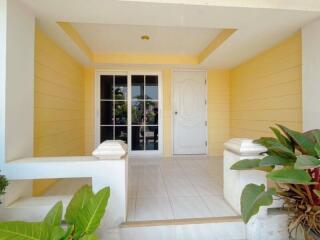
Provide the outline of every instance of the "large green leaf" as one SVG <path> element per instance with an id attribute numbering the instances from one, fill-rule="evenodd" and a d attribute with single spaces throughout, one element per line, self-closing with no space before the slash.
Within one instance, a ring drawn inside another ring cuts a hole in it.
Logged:
<path id="1" fill-rule="evenodd" d="M 98 227 L 103 216 L 104 216 L 106 207 L 107 205 L 110 194 L 110 189 L 111 188 L 107 187 L 102 189 L 96 194 L 90 200 L 84 207 L 85 208 L 80 209 L 75 225 L 76 233 L 77 236 L 81 236 L 83 234 L 92 234 Z"/>
<path id="2" fill-rule="evenodd" d="M 314 138 L 316 142 L 320 144 L 320 130 L 318 129 L 314 130 L 311 131 Z"/>
<path id="3" fill-rule="evenodd" d="M 313 184 L 315 183 L 311 182 L 312 179 L 310 175 L 304 170 L 295 169 L 289 168 L 284 168 L 282 169 L 273 171 L 267 174 L 266 177 L 271 180 L 282 183 L 297 184 Z"/>
<path id="4" fill-rule="evenodd" d="M 61 225 L 62 215 L 63 210 L 63 206 L 62 201 L 60 201 L 56 203 L 53 208 L 49 211 L 44 220 L 48 225 L 59 226 Z"/>
<path id="5" fill-rule="evenodd" d="M 261 159 L 243 159 L 245 160 L 241 160 L 233 164 L 230 169 L 235 170 L 247 170 L 259 168 Z"/>
<path id="6" fill-rule="evenodd" d="M 314 148 L 317 154 L 317 157 L 320 158 L 320 143 L 317 142 L 314 146 Z"/>
<path id="7" fill-rule="evenodd" d="M 294 166 L 295 169 L 308 169 L 315 168 L 320 166 L 320 160 L 312 156 L 306 155 L 301 155 L 297 157 L 297 160 Z"/>
<path id="8" fill-rule="evenodd" d="M 273 167 L 267 166 L 260 166 L 260 163 L 261 159 L 243 159 L 245 160 L 241 160 L 233 164 L 230 169 L 233 170 L 257 170 L 269 172 L 270 171 L 274 168 Z"/>
<path id="9" fill-rule="evenodd" d="M 50 239 L 50 235 L 51 229 L 54 226 L 48 227 L 50 226 L 45 223 L 38 223 L 18 222 L 4 222 L 0 223 L 0 240 L 33 240 L 46 240 Z"/>
<path id="10" fill-rule="evenodd" d="M 269 154 L 281 156 L 287 158 L 295 158 L 295 155 L 293 151 L 289 148 L 280 143 L 277 139 L 269 137 L 263 137 L 253 142 L 260 144 L 264 146 L 268 149 L 268 152 Z"/>
<path id="11" fill-rule="evenodd" d="M 86 185 L 82 187 L 74 194 L 74 195 L 69 204 L 66 210 L 65 218 L 68 224 L 75 224 L 79 211 L 84 208 L 84 207 L 90 200 L 94 195 L 92 191 L 90 186 Z"/>
<path id="12" fill-rule="evenodd" d="M 284 158 L 279 156 L 274 155 L 270 155 L 263 158 L 260 163 L 260 166 L 274 166 L 278 165 L 283 166 L 293 165 L 295 162 L 295 160 L 293 159 Z"/>
<path id="13" fill-rule="evenodd" d="M 241 211 L 242 217 L 245 223 L 247 223 L 253 215 L 257 214 L 261 206 L 266 206 L 271 205 L 273 201 L 273 197 L 272 197 L 276 192 L 274 188 L 266 190 L 265 192 L 265 186 L 263 185 L 248 184 L 243 190 L 241 197 Z"/>
<path id="14" fill-rule="evenodd" d="M 277 128 L 271 127 L 270 127 L 273 132 L 276 136 L 277 138 L 280 142 L 282 144 L 291 150 L 295 149 L 294 148 L 294 147 L 290 140 L 281 133 Z"/>
<path id="15" fill-rule="evenodd" d="M 69 225 L 62 239 L 60 240 L 68 240 L 72 239 L 72 237 L 74 230 L 74 225 Z"/>
<path id="16" fill-rule="evenodd" d="M 304 134 L 290 129 L 281 125 L 278 125 L 282 130 L 285 134 L 293 140 L 297 146 L 298 149 L 304 154 L 315 156 L 317 155 L 315 150 L 314 147 L 314 143 L 308 137 L 304 136 Z"/>
<path id="17" fill-rule="evenodd" d="M 50 237 L 51 235 L 50 240 L 60 240 L 64 239 L 65 233 L 65 232 L 62 227 L 58 226 L 55 226 L 54 229 L 53 228 L 50 235 Z"/>
<path id="18" fill-rule="evenodd" d="M 86 235 L 81 238 L 79 239 L 82 240 L 98 240 L 98 238 L 96 236 L 92 235 Z"/>

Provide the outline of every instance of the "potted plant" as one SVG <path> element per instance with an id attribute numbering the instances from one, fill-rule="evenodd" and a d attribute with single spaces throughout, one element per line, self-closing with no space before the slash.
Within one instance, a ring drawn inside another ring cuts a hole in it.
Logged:
<path id="1" fill-rule="evenodd" d="M 5 192 L 6 187 L 8 186 L 8 182 L 6 178 L 4 177 L 6 176 L 0 175 L 0 205 L 1 203 L 1 197 Z"/>
<path id="2" fill-rule="evenodd" d="M 272 204 L 274 195 L 283 200 L 283 207 L 287 210 L 289 217 L 289 223 L 288 228 L 290 239 L 294 239 L 298 229 L 303 229 L 303 234 L 306 239 L 320 239 L 320 178 L 320 130 L 314 130 L 303 133 L 297 132 L 279 124 L 277 128 L 270 128 L 276 137 L 263 137 L 253 142 L 263 145 L 267 150 L 263 155 L 261 159 L 249 159 L 241 160 L 230 167 L 234 170 L 259 170 L 266 171 L 266 178 L 274 182 L 276 187 L 266 189 L 265 185 L 248 184 L 243 190 L 241 197 L 241 212 L 244 222 L 247 223 L 253 215 L 257 214 L 261 206 L 268 206 Z"/>
<path id="3" fill-rule="evenodd" d="M 110 194 L 110 190 L 109 187 L 101 189 L 98 193 L 94 194 L 89 186 L 85 185 L 77 191 L 71 200 L 66 210 L 64 218 L 65 222 L 62 221 L 63 209 L 63 205 L 61 201 L 55 204 L 53 208 L 48 213 L 42 222 L 23 222 L 19 221 L 11 222 L 0 222 L 0 239 L 15 239 L 26 240 L 30 239 L 35 240 L 96 240 L 99 238 L 94 234 L 98 227 L 103 217 L 104 216 Z"/>

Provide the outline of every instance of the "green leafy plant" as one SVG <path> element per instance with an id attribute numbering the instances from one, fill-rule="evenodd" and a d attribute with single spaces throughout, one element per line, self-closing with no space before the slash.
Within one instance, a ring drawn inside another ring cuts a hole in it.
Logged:
<path id="1" fill-rule="evenodd" d="M 305 231 L 306 237 L 310 231 L 320 236 L 320 138 L 320 130 L 314 130 L 303 133 L 297 132 L 279 124 L 277 128 L 271 128 L 276 137 L 263 137 L 253 142 L 263 145 L 267 150 L 263 155 L 261 159 L 247 159 L 239 161 L 230 167 L 234 170 L 259 170 L 266 171 L 266 178 L 274 182 L 276 187 L 267 189 L 264 185 L 248 184 L 243 190 L 241 197 L 241 211 L 242 217 L 245 223 L 249 221 L 251 217 L 258 213 L 261 206 L 270 206 L 273 202 L 273 196 L 276 196 L 283 200 L 285 209 L 289 212 L 289 224 L 288 228 L 291 239 L 293 232 L 302 227 Z"/>
<path id="2" fill-rule="evenodd" d="M 62 224 L 63 206 L 61 201 L 55 204 L 53 208 L 48 213 L 42 222 L 4 222 L 0 223 L 0 239 L 33 240 L 96 240 L 98 239 L 94 234 L 100 224 L 101 220 L 104 216 L 110 194 L 110 190 L 108 187 L 101 189 L 98 193 L 94 194 L 89 186 L 85 185 L 77 191 L 71 200 L 66 210 L 65 219 L 66 227 Z"/>
<path id="3" fill-rule="evenodd" d="M 5 192 L 6 187 L 8 186 L 8 182 L 6 178 L 4 177 L 6 176 L 0 175 L 0 196 L 4 194 Z M 1 205 L 1 200 L 0 203 Z"/>

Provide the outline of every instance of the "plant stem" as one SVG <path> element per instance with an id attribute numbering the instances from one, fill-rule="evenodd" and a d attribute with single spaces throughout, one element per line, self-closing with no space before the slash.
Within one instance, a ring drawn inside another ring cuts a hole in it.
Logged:
<path id="1" fill-rule="evenodd" d="M 314 203 L 312 195 L 308 185 L 303 185 L 307 193 L 308 198 L 311 204 L 314 205 Z"/>
<path id="2" fill-rule="evenodd" d="M 305 195 L 297 188 L 293 185 L 289 184 L 288 183 L 289 188 L 300 196 L 300 197 L 305 198 Z"/>

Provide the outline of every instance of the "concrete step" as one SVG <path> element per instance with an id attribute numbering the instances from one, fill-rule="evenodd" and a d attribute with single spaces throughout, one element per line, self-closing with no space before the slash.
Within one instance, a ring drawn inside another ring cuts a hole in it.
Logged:
<path id="1" fill-rule="evenodd" d="M 100 239 L 117 240 L 194 240 L 242 240 L 246 239 L 246 228 L 240 217 L 221 217 L 217 218 L 195 218 L 171 220 L 147 221 L 125 222 L 119 228 L 113 229 L 104 232 L 99 230 Z"/>

